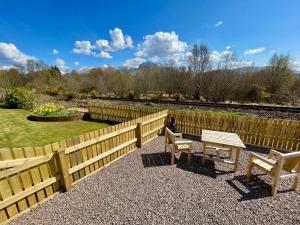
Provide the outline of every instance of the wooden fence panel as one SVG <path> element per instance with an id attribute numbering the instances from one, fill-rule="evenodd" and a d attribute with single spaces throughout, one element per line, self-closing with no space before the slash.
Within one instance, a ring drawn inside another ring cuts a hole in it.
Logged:
<path id="1" fill-rule="evenodd" d="M 229 116 L 221 115 L 213 115 L 209 113 L 202 112 L 186 111 L 169 111 L 169 118 L 174 117 L 175 119 L 178 131 L 191 134 L 200 135 L 202 129 L 206 129 L 238 133 L 243 141 L 247 144 L 251 144 L 266 147 L 292 151 L 300 151 L 300 121 L 295 121 L 274 119 L 258 117 Z"/>
<path id="2" fill-rule="evenodd" d="M 33 206 L 37 203 L 44 200 L 53 194 L 53 185 L 59 185 L 60 176 L 55 168 L 50 168 L 52 163 L 56 164 L 57 158 L 52 153 L 51 155 L 40 157 L 24 164 L 1 171 L 0 172 L 0 222 L 3 222 L 15 216 L 21 212 L 28 209 Z M 32 151 L 32 156 L 34 156 L 32 148 L 26 150 L 27 154 Z M 47 190 L 50 186 L 52 193 L 48 194 Z M 22 157 L 22 155 L 17 155 L 16 153 L 16 157 Z M 43 170 L 45 165 L 46 170 Z"/>

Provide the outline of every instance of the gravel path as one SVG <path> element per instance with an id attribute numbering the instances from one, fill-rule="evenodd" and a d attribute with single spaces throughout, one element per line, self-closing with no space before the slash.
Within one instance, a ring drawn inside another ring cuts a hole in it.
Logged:
<path id="1" fill-rule="evenodd" d="M 260 175 L 249 181 L 245 177 L 249 150 L 245 150 L 241 155 L 239 171 L 233 175 L 230 165 L 208 162 L 202 166 L 200 162 L 200 158 L 197 154 L 201 148 L 200 142 L 194 142 L 193 150 L 195 154 L 191 166 L 186 165 L 186 154 L 177 155 L 178 160 L 175 165 L 170 166 L 170 155 L 164 153 L 164 146 L 163 137 L 159 137 L 146 145 L 141 149 L 129 154 L 93 175 L 75 185 L 69 193 L 60 193 L 51 199 L 15 220 L 10 224 L 117 224 L 226 224 L 230 225 L 235 224 L 300 224 L 300 191 L 291 191 L 292 182 L 281 184 L 276 197 L 270 197 L 270 177 Z M 262 150 L 254 149 L 256 151 L 263 154 Z M 255 174 L 261 174 L 255 170 Z"/>

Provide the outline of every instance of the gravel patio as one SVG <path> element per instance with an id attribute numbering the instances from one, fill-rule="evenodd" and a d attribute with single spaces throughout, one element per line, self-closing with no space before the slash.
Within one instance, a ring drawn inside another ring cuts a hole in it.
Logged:
<path id="1" fill-rule="evenodd" d="M 202 166 L 197 152 L 201 151 L 201 145 L 196 137 L 193 146 L 194 157 L 190 166 L 186 164 L 187 155 L 182 153 L 179 159 L 174 165 L 170 166 L 170 153 L 164 154 L 164 137 L 158 137 L 141 148 L 127 155 L 89 177 L 76 184 L 70 192 L 61 193 L 13 221 L 12 224 L 120 224 L 231 224 L 300 224 L 300 191 L 291 191 L 292 182 L 285 182 L 280 185 L 279 192 L 275 197 L 271 197 L 271 179 L 267 176 L 263 176 L 258 170 L 253 171 L 258 175 L 249 180 L 245 177 L 248 161 L 249 149 L 243 151 L 240 157 L 240 165 L 237 174 L 232 173 L 232 168 L 228 165 L 209 161 Z M 251 150 L 263 154 L 268 152 L 264 149 L 251 148 Z"/>

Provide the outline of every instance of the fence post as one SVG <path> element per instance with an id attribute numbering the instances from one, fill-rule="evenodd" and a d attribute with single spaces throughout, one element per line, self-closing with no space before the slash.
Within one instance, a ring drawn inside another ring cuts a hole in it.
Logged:
<path id="1" fill-rule="evenodd" d="M 62 148 L 58 150 L 57 150 L 59 161 L 59 169 L 62 175 L 64 187 L 66 191 L 67 191 L 71 190 L 72 186 L 72 182 L 69 173 L 69 167 L 67 159 L 67 155 L 65 154 L 65 150 L 66 149 Z"/>
<path id="2" fill-rule="evenodd" d="M 138 122 L 140 123 L 137 123 L 136 133 L 137 141 L 137 147 L 140 148 L 142 147 L 142 123 Z"/>

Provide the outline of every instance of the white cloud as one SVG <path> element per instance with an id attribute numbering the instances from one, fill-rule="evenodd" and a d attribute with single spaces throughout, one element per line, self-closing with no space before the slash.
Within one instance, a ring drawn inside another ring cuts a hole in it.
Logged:
<path id="1" fill-rule="evenodd" d="M 15 67 L 11 66 L 0 66 L 0 70 L 8 70 Z"/>
<path id="2" fill-rule="evenodd" d="M 96 55 L 96 57 L 103 58 L 111 59 L 112 57 L 108 52 L 102 51 Z"/>
<path id="3" fill-rule="evenodd" d="M 73 49 L 73 53 L 77 54 L 90 55 L 95 55 L 96 53 L 91 50 L 95 49 L 95 47 L 96 46 L 92 45 L 90 41 L 76 41 L 75 44 L 75 48 Z"/>
<path id="4" fill-rule="evenodd" d="M 10 43 L 8 43 L 0 42 L 0 66 L 10 66 L 15 64 L 19 64 L 24 65 L 27 63 L 27 60 L 35 60 L 35 58 L 24 53 L 19 50 L 14 44 Z"/>
<path id="5" fill-rule="evenodd" d="M 216 51 L 212 51 L 210 54 L 210 59 L 212 62 L 214 67 L 222 66 L 227 57 L 232 57 L 230 63 L 229 62 L 231 68 L 236 68 L 253 66 L 254 64 L 254 62 L 250 61 L 240 61 L 235 59 L 234 55 L 234 51 L 228 50 L 229 49 L 227 45 L 226 50 L 225 50 L 221 52 Z"/>
<path id="6" fill-rule="evenodd" d="M 87 74 L 90 70 L 94 68 L 95 67 L 89 67 L 83 66 L 85 67 L 81 67 L 75 71 L 78 73 L 81 74 Z"/>
<path id="7" fill-rule="evenodd" d="M 144 63 L 146 60 L 143 58 L 136 57 L 136 58 L 126 60 L 124 64 L 122 66 L 129 68 L 138 68 L 140 64 Z"/>
<path id="8" fill-rule="evenodd" d="M 52 52 L 53 55 L 59 54 L 59 51 L 57 49 L 53 49 Z"/>
<path id="9" fill-rule="evenodd" d="M 232 56 L 233 55 L 233 51 L 230 51 L 226 50 L 222 52 L 214 51 L 213 50 L 210 54 L 210 60 L 214 62 L 219 62 L 223 60 L 224 60 L 224 58 L 228 56 Z"/>
<path id="10" fill-rule="evenodd" d="M 144 41 L 143 43 L 138 45 L 138 50 L 135 54 L 135 56 L 140 57 L 145 57 L 153 61 L 157 61 L 161 60 L 168 61 L 169 59 L 173 59 L 178 62 L 182 60 L 185 56 L 185 52 L 188 47 L 187 43 L 180 41 L 178 35 L 174 32 L 168 33 L 170 32 L 156 32 L 155 34 L 151 35 L 147 35 L 144 37 Z"/>
<path id="11" fill-rule="evenodd" d="M 249 49 L 244 52 L 245 55 L 253 55 L 261 53 L 267 49 L 265 47 L 261 47 L 259 48 L 253 49 Z"/>
<path id="12" fill-rule="evenodd" d="M 101 39 L 97 40 L 94 45 L 89 41 L 76 41 L 75 44 L 75 48 L 73 49 L 73 53 L 77 54 L 90 55 L 97 57 L 105 58 L 109 59 L 113 57 L 107 52 L 113 52 L 128 48 L 133 48 L 133 42 L 132 38 L 128 35 L 124 35 L 121 29 L 117 28 L 114 29 L 109 31 L 109 36 L 110 34 L 111 41 L 103 39 Z"/>
<path id="13" fill-rule="evenodd" d="M 231 64 L 233 68 L 248 67 L 254 66 L 254 62 L 252 61 L 233 61 Z"/>
<path id="14" fill-rule="evenodd" d="M 224 49 L 229 50 L 231 49 L 231 46 L 225 46 L 227 47 Z"/>
<path id="15" fill-rule="evenodd" d="M 103 55 L 105 59 L 106 58 L 113 58 L 106 52 L 109 51 L 113 51 L 111 52 L 117 51 L 128 48 L 133 48 L 133 42 L 132 38 L 128 35 L 124 36 L 122 30 L 118 28 L 116 28 L 114 29 L 109 31 L 111 41 L 103 39 L 97 40 L 95 44 L 96 47 L 100 52 L 101 50 L 100 55 Z"/>
<path id="16" fill-rule="evenodd" d="M 300 61 L 290 61 L 290 63 L 293 69 L 299 71 L 300 71 Z"/>
<path id="17" fill-rule="evenodd" d="M 78 66 L 80 63 L 77 61 L 72 62 L 74 63 L 74 65 Z"/>
<path id="18" fill-rule="evenodd" d="M 223 23 L 223 21 L 220 21 L 215 24 L 213 25 L 216 27 L 218 27 L 222 25 Z"/>
<path id="19" fill-rule="evenodd" d="M 65 61 L 59 58 L 58 57 L 55 61 L 56 65 L 60 70 L 62 73 L 66 73 L 68 68 L 68 67 L 65 62 Z"/>

